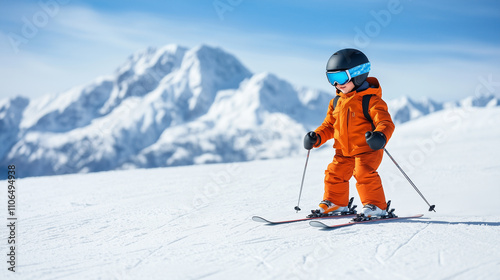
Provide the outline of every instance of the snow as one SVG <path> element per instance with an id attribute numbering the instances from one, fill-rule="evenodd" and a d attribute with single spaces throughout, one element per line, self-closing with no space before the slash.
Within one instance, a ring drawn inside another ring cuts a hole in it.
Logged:
<path id="1" fill-rule="evenodd" d="M 431 203 L 436 205 L 436 213 L 427 212 L 427 206 L 399 172 L 389 158 L 385 157 L 379 170 L 388 197 L 399 215 L 423 213 L 425 218 L 408 221 L 360 225 L 328 231 L 318 230 L 303 222 L 270 227 L 250 220 L 254 214 L 271 219 L 301 218 L 322 199 L 324 170 L 333 157 L 333 149 L 329 147 L 311 151 L 300 207 L 304 210 L 298 213 L 292 209 L 296 206 L 306 152 L 288 158 L 234 163 L 102 172 L 98 173 L 24 178 L 17 180 L 18 230 L 18 261 L 15 274 L 8 271 L 6 262 L 0 273 L 0 279 L 356 279 L 500 279 L 500 217 L 498 177 L 500 173 L 498 140 L 500 136 L 500 107 L 487 108 L 456 108 L 443 110 L 398 126 L 387 148 Z M 211 160 L 212 154 L 202 154 L 199 161 Z M 351 192 L 359 206 L 359 199 L 352 183 Z M 7 241 L 0 242 L 0 250 L 6 253 Z M 0 235 L 7 236 L 7 226 L 0 229 Z M 6 211 L 2 211 L 2 219 L 6 220 Z M 344 221 L 326 220 L 330 224 Z"/>

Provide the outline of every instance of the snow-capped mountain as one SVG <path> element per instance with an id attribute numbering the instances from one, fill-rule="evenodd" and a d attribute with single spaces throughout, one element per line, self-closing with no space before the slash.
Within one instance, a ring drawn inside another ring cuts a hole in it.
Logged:
<path id="1" fill-rule="evenodd" d="M 113 75 L 98 78 L 86 85 L 76 87 L 60 94 L 45 96 L 39 99 L 17 105 L 12 101 L 2 103 L 1 112 L 16 112 L 18 123 L 8 122 L 2 130 L 10 133 L 4 137 L 14 140 L 5 144 L 1 162 L 15 163 L 23 168 L 23 176 L 47 175 L 108 170 L 122 168 L 153 167 L 280 157 L 289 155 L 299 148 L 303 133 L 321 121 L 326 111 L 326 104 L 332 97 L 328 93 L 296 87 L 269 73 L 253 74 L 232 55 L 219 48 L 204 46 L 188 49 L 175 45 L 169 45 L 158 49 L 150 48 L 132 55 Z"/>
<path id="2" fill-rule="evenodd" d="M 420 100 L 415 100 L 405 96 L 397 99 L 388 101 L 388 107 L 394 122 L 397 123 L 402 123 L 419 118 L 424 116 L 441 110 L 462 107 L 490 107 L 499 106 L 500 102 L 499 98 L 492 94 L 488 95 L 475 95 L 459 101 L 453 102 L 447 102 L 439 103 L 428 98 L 424 98 Z"/>
<path id="3" fill-rule="evenodd" d="M 240 161 L 285 157 L 302 151 L 302 139 L 305 132 L 314 129 L 322 122 L 333 93 L 298 87 L 270 73 L 251 73 L 237 58 L 221 49 L 203 45 L 190 49 L 175 45 L 168 45 L 161 48 L 151 48 L 135 53 L 111 75 L 100 77 L 85 85 L 78 86 L 62 93 L 50 95 L 31 101 L 21 97 L 0 102 L 0 164 L 14 164 L 21 166 L 22 176 L 49 175 L 110 170 Z M 406 97 L 388 103 L 395 123 L 402 123 L 441 110 L 447 106 L 494 106 L 500 103 L 493 97 L 481 97 L 445 105 L 430 100 L 416 101 Z"/>
<path id="4" fill-rule="evenodd" d="M 413 100 L 410 98 L 405 96 L 394 100 L 388 101 L 388 106 L 392 117 L 395 123 L 402 123 L 424 116 L 429 114 L 443 109 L 443 104 L 438 103 L 427 98 L 420 101 Z"/>

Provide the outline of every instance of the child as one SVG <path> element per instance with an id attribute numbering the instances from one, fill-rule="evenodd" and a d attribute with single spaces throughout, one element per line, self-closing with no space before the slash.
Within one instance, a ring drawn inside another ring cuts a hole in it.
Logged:
<path id="1" fill-rule="evenodd" d="M 383 156 L 383 148 L 392 135 L 395 127 L 390 115 L 386 104 L 382 99 L 382 93 L 378 80 L 373 77 L 367 77 L 370 70 L 370 63 L 368 59 L 361 51 L 354 49 L 342 49 L 332 55 L 327 63 L 326 74 L 329 81 L 336 89 L 337 98 L 331 100 L 326 117 L 321 125 L 314 131 L 308 132 L 304 139 L 304 147 L 309 150 L 315 147 L 319 147 L 329 139 L 334 138 L 335 156 L 325 172 L 325 189 L 323 200 L 319 205 L 319 213 L 323 214 L 346 211 L 349 199 L 349 181 L 353 174 L 356 179 L 356 187 L 363 205 L 361 213 L 368 217 L 385 215 L 387 206 L 381 180 L 377 172 Z M 365 117 L 363 110 L 364 95 L 371 95 L 367 108 L 370 120 Z"/>

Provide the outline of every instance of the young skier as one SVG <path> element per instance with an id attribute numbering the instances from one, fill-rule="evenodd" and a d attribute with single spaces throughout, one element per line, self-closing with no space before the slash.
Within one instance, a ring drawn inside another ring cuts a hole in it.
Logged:
<path id="1" fill-rule="evenodd" d="M 336 89 L 337 97 L 330 102 L 327 114 L 322 124 L 314 131 L 308 132 L 304 139 L 304 147 L 309 150 L 315 147 L 319 147 L 329 139 L 334 138 L 335 156 L 325 172 L 325 189 L 323 199 L 320 204 L 318 212 L 323 214 L 346 211 L 349 199 L 349 180 L 353 174 L 356 179 L 356 187 L 363 205 L 361 213 L 368 217 L 385 215 L 387 206 L 381 180 L 377 172 L 383 156 L 383 148 L 392 135 L 395 127 L 390 115 L 386 104 L 382 99 L 382 92 L 378 80 L 373 77 L 367 77 L 371 66 L 368 59 L 361 51 L 354 49 L 343 49 L 334 53 L 328 61 L 326 68 L 326 75 L 329 81 Z M 363 103 L 366 95 L 371 95 L 368 106 L 364 105 L 372 122 L 364 116 Z"/>

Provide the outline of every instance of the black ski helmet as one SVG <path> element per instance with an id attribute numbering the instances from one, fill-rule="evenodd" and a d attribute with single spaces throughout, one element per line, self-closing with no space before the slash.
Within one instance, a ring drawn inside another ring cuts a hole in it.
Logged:
<path id="1" fill-rule="evenodd" d="M 364 53 L 356 49 L 347 48 L 338 51 L 333 54 L 329 59 L 326 66 L 326 71 L 329 72 L 347 70 L 352 68 L 370 62 Z M 355 77 L 351 78 L 356 88 L 360 86 L 365 81 L 368 76 L 369 72 L 365 73 Z"/>

